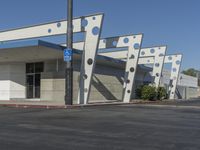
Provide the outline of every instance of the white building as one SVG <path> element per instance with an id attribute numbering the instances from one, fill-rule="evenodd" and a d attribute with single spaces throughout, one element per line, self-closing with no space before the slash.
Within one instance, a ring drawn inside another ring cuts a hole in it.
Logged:
<path id="1" fill-rule="evenodd" d="M 64 72 L 63 51 L 64 47 L 40 40 L 31 40 L 27 41 L 11 42 L 0 44 L 0 100 L 31 100 L 54 101 L 64 102 L 65 86 L 64 81 Z M 124 61 L 102 56 L 97 56 L 97 63 L 94 76 L 92 81 L 92 85 L 90 97 L 90 101 L 120 100 L 122 99 L 123 89 L 123 81 L 125 65 Z M 188 98 L 196 95 L 195 91 L 197 91 L 197 78 L 187 76 L 181 74 L 178 81 L 179 91 L 179 98 Z M 77 103 L 80 74 L 80 60 L 82 51 L 75 50 L 74 59 L 74 103 Z M 136 77 L 135 86 L 147 83 L 152 81 L 151 73 L 152 69 L 141 65 L 138 68 Z M 164 70 L 161 82 L 167 85 L 169 83 L 170 73 Z"/>

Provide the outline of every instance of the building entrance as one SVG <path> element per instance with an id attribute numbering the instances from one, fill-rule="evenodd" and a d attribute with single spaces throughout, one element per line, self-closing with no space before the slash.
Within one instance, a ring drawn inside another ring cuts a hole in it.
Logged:
<path id="1" fill-rule="evenodd" d="M 35 63 L 27 63 L 26 66 L 26 97 L 29 99 L 39 99 L 40 97 L 40 86 L 41 74 L 44 70 L 44 63 L 42 62 L 39 62 Z"/>

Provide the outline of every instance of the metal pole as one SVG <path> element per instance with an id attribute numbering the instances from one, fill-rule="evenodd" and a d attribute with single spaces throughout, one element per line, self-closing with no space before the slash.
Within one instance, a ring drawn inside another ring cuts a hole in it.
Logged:
<path id="1" fill-rule="evenodd" d="M 68 7 L 67 14 L 68 17 L 67 18 L 68 22 L 67 27 L 67 48 L 68 50 L 72 50 L 72 54 L 71 60 L 68 62 L 66 62 L 65 67 L 65 104 L 68 105 L 72 105 L 73 103 L 73 52 L 72 48 L 73 50 L 73 0 L 68 0 L 67 9 Z"/>
<path id="2" fill-rule="evenodd" d="M 197 74 L 198 86 L 200 86 L 200 68 L 198 71 L 197 69 Z"/>

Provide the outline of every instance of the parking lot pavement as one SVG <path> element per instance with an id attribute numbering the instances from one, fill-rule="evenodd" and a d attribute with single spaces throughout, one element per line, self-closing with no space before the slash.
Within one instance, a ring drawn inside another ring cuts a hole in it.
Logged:
<path id="1" fill-rule="evenodd" d="M 177 105 L 184 106 L 199 106 L 200 108 L 200 99 L 195 99 L 191 100 L 183 100 L 183 101 L 181 100 L 177 102 L 176 101 Z"/>
<path id="2" fill-rule="evenodd" d="M 190 107 L 195 106 L 196 107 L 200 107 L 200 99 L 192 99 L 188 100 L 182 100 L 168 101 L 164 101 L 156 103 L 153 104 L 157 105 L 161 105 L 159 104 L 164 105 L 170 105 L 174 106 L 172 105 L 177 106 L 186 106 Z"/>
<path id="3" fill-rule="evenodd" d="M 169 150 L 200 150 L 200 109 L 183 108 L 171 108 L 166 106 L 161 108 L 155 107 L 135 106 L 131 105 L 129 106 L 105 106 L 88 108 L 51 110 L 39 109 L 21 109 L 0 107 L 0 149 L 3 150 Z"/>

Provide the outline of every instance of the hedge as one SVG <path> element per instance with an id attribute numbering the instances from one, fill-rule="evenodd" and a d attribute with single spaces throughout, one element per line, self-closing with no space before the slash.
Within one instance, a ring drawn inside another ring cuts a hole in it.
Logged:
<path id="1" fill-rule="evenodd" d="M 145 86 L 140 86 L 140 87 L 136 89 L 136 96 L 141 99 L 146 100 L 152 100 L 150 101 L 157 100 L 162 100 L 167 98 L 167 92 L 165 88 L 163 87 L 159 87 L 157 88 L 153 86 L 149 85 L 143 85 Z"/>

